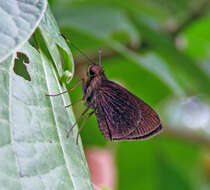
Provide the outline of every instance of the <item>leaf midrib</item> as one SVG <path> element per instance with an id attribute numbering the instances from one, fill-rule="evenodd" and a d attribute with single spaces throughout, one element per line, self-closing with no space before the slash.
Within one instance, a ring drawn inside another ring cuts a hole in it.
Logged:
<path id="1" fill-rule="evenodd" d="M 65 152 L 64 144 L 63 143 L 61 134 L 56 117 L 56 114 L 53 108 L 52 111 L 54 116 L 54 121 L 56 125 L 56 129 L 58 136 L 62 151 L 66 167 L 68 171 L 69 176 L 71 179 L 73 185 L 76 190 L 77 185 L 76 187 L 76 185 L 74 181 L 74 179 L 72 175 L 71 174 L 69 165 L 67 160 L 67 156 Z M 48 93 L 49 91 L 49 86 L 47 74 L 45 64 L 43 62 L 43 55 L 41 52 L 41 55 L 42 63 L 45 75 L 47 87 L 48 89 Z M 55 107 L 52 100 L 51 102 L 50 100 L 51 107 L 54 108 Z M 65 101 L 62 95 L 62 99 L 65 104 Z M 58 84 L 59 90 L 61 90 L 59 85 Z M 54 75 L 55 75 L 54 69 L 53 71 Z M 55 77 L 57 82 L 57 77 Z"/>

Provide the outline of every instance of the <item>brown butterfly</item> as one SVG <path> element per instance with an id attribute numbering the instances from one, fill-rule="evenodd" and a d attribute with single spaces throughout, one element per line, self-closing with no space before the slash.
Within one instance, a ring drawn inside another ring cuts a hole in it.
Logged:
<path id="1" fill-rule="evenodd" d="M 78 82 L 82 82 L 82 86 L 83 98 L 87 107 L 80 117 L 79 120 L 91 109 L 94 110 L 88 114 L 82 124 L 78 132 L 78 135 L 82 128 L 83 128 L 86 121 L 91 115 L 95 113 L 98 123 L 101 132 L 106 139 L 111 141 L 114 140 L 139 140 L 143 139 L 148 138 L 157 134 L 161 131 L 162 127 L 158 114 L 148 105 L 139 98 L 118 84 L 112 81 L 108 80 L 105 74 L 104 69 L 100 64 L 93 63 L 88 66 L 88 71 L 85 77 Z M 68 137 L 73 128 L 76 124 L 68 131 L 67 136 Z M 76 83 L 76 85 L 70 90 L 72 90 L 80 83 Z M 84 52 L 79 51 L 84 55 Z M 58 94 L 57 95 L 64 93 L 64 92 Z M 57 96 L 55 95 L 49 95 L 52 96 Z M 77 137 L 77 143 L 78 141 L 78 136 Z"/>
<path id="2" fill-rule="evenodd" d="M 142 139 L 150 137 L 160 132 L 162 128 L 158 114 L 149 106 L 140 99 L 124 88 L 118 84 L 107 79 L 103 68 L 98 64 L 91 64 L 88 68 L 88 72 L 86 78 L 82 80 L 83 95 L 87 108 L 93 109 L 97 119 L 100 130 L 104 136 L 108 140 L 127 140 Z"/>

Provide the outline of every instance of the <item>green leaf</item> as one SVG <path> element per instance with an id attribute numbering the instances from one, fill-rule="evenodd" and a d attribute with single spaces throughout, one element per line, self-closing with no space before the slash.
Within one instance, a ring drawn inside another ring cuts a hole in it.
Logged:
<path id="1" fill-rule="evenodd" d="M 50 62 L 54 72 L 54 76 L 61 77 L 61 74 L 63 74 L 62 61 L 58 50 L 60 50 L 62 55 L 64 55 L 63 64 L 64 68 L 74 71 L 74 65 L 73 58 L 71 52 L 66 44 L 65 40 L 61 36 L 55 20 L 53 16 L 48 8 L 44 17 L 39 27 L 44 39 L 46 46 L 49 51 L 50 57 L 46 56 L 45 51 L 46 49 L 41 38 L 38 39 L 39 48 L 42 56 L 42 60 L 45 62 Z M 61 116 L 66 115 L 60 111 L 54 113 L 54 117 L 56 118 L 58 117 L 57 121 L 62 123 L 68 122 L 69 119 L 71 122 L 70 124 L 66 123 L 64 126 L 67 128 L 62 132 L 62 139 L 67 140 L 64 142 L 64 148 L 67 153 L 69 158 L 68 162 L 72 181 L 74 185 L 74 189 L 91 189 L 92 187 L 88 170 L 84 156 L 82 147 L 81 142 L 78 148 L 75 144 L 76 140 L 77 130 L 75 129 L 72 135 L 68 141 L 66 138 L 66 132 L 75 122 L 73 113 L 72 108 L 67 109 L 70 118 L 62 119 Z M 55 85 L 59 86 L 59 80 L 53 81 L 47 78 L 49 94 L 58 93 L 64 90 L 58 87 L 56 91 Z M 62 106 L 62 109 L 65 109 L 64 106 L 70 104 L 68 96 L 64 94 L 62 102 L 57 102 L 55 98 L 51 98 L 52 109 L 57 109 L 57 105 Z M 47 76 L 51 76 L 53 74 L 48 72 Z M 70 65 L 72 68 L 69 69 Z"/>
<path id="2" fill-rule="evenodd" d="M 12 113 L 10 112 L 12 104 L 11 103 L 11 85 L 12 65 L 13 59 L 14 58 L 10 57 L 1 63 L 0 72 L 0 81 L 1 85 L 0 102 L 1 102 L 0 109 L 0 131 L 1 129 L 0 138 L 0 189 L 10 190 L 13 189 L 21 190 L 22 188 L 21 182 L 19 174 L 18 165 L 15 152 L 14 152 L 13 148 L 13 144 L 12 131 L 10 127 L 11 125 L 11 115 Z"/>
<path id="3" fill-rule="evenodd" d="M 69 138 L 66 138 L 66 131 L 72 127 L 75 121 L 72 109 L 65 109 L 64 105 L 71 104 L 67 94 L 57 97 L 48 97 L 44 94 L 49 94 L 58 93 L 64 90 L 60 85 L 57 74 L 63 72 L 61 65 L 61 55 L 65 55 L 64 59 L 68 61 L 68 67 L 73 66 L 73 59 L 70 51 L 63 38 L 59 36 L 58 30 L 56 30 L 56 23 L 53 19 L 53 16 L 49 17 L 49 8 L 44 18 L 48 24 L 45 30 L 51 28 L 51 32 L 47 35 L 43 28 L 40 27 L 44 38 L 44 41 L 39 31 L 34 33 L 40 35 L 36 40 L 38 46 L 39 52 L 26 42 L 19 51 L 28 58 L 27 70 L 31 77 L 31 81 L 26 80 L 12 71 L 12 63 L 14 58 L 7 59 L 0 68 L 0 79 L 2 92 L 0 96 L 0 101 L 5 103 L 0 105 L 0 126 L 1 130 L 0 139 L 0 159 L 2 159 L 0 166 L 0 189 L 15 189 L 19 190 L 26 189 L 44 189 L 72 189 L 79 190 L 88 189 L 93 189 L 87 165 L 82 146 L 81 140 L 79 138 L 79 145 L 76 145 L 77 128 L 74 129 Z M 54 39 L 53 42 L 49 43 L 50 39 Z M 55 40 L 52 36 L 56 36 Z"/>
<path id="4" fill-rule="evenodd" d="M 196 22 L 191 25 L 184 30 L 181 35 L 185 38 L 183 39 L 186 40 L 186 45 L 185 50 L 187 54 L 199 60 L 206 59 L 210 58 L 209 57 L 210 39 L 209 33 L 210 23 L 210 15 L 206 15 L 208 16 L 203 17 Z"/>
<path id="5" fill-rule="evenodd" d="M 0 125 L 1 127 L 0 142 L 1 147 L 0 154 L 1 161 L 0 168 L 1 173 L 0 178 L 0 189 L 50 189 L 92 189 L 88 170 L 84 155 L 82 148 L 81 141 L 79 141 L 79 146 L 75 144 L 76 129 L 67 140 L 66 136 L 66 132 L 75 122 L 72 110 L 65 110 L 64 105 L 70 103 L 67 96 L 51 98 L 45 96 L 46 93 L 58 92 L 62 90 L 57 79 L 53 66 L 44 54 L 40 57 L 37 51 L 27 44 L 20 51 L 29 56 L 30 62 L 28 68 L 31 78 L 31 82 L 26 80 L 12 72 L 5 71 L 11 62 L 11 58 L 5 62 L 1 68 L 1 84 L 4 84 L 4 93 L 1 93 L 1 102 L 6 102 L 1 106 L 0 115 Z M 6 165 L 4 160 L 7 160 Z"/>
<path id="6" fill-rule="evenodd" d="M 4 60 L 6 58 L 13 52 L 26 42 L 34 31 L 38 25 L 45 11 L 47 2 L 44 0 L 30 1 L 32 0 L 8 0 L 6 1 L 0 1 L 0 48 L 0 62 Z"/>
<path id="7" fill-rule="evenodd" d="M 71 52 L 64 39 L 60 34 L 61 34 L 54 18 L 51 12 L 49 6 L 46 11 L 46 13 L 39 26 L 39 28 L 44 39 L 50 54 L 58 71 L 60 78 L 63 73 L 62 64 L 63 64 L 64 71 L 65 70 L 72 71 L 72 76 L 74 73 L 74 65 L 73 58 Z M 60 57 L 59 53 L 63 54 L 62 55 L 63 61 L 60 65 Z"/>
<path id="8" fill-rule="evenodd" d="M 135 24 L 135 25 L 139 30 L 139 32 L 143 39 L 150 45 L 154 52 L 157 52 L 165 61 L 171 72 L 173 72 L 177 83 L 182 84 L 182 85 L 186 90 L 191 91 L 199 92 L 199 94 L 201 90 L 204 94 L 208 95 L 210 92 L 209 86 L 210 80 L 209 76 L 207 76 L 191 57 L 189 57 L 177 50 L 172 39 L 167 35 L 163 33 L 155 31 L 140 21 L 137 15 L 133 14 L 131 14 L 130 18 L 132 19 Z M 190 80 L 190 85 L 189 83 Z"/>
<path id="9" fill-rule="evenodd" d="M 58 15 L 59 13 L 60 23 L 62 25 L 67 25 L 82 31 L 89 33 L 95 37 L 101 39 L 109 39 L 114 37 L 115 35 L 120 34 L 127 34 L 128 37 L 130 41 L 134 43 L 138 43 L 139 41 L 139 37 L 136 30 L 126 17 L 124 13 L 118 9 L 106 6 L 73 6 L 67 9 L 63 8 L 59 10 L 58 8 L 57 13 Z"/>

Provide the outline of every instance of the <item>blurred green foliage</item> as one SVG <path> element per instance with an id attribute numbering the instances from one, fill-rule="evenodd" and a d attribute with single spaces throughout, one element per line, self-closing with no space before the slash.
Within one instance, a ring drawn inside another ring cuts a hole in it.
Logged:
<path id="1" fill-rule="evenodd" d="M 118 190 L 152 190 L 165 189 L 172 190 L 210 189 L 208 163 L 209 150 L 207 149 L 210 142 L 209 130 L 210 118 L 205 118 L 206 123 L 202 123 L 193 129 L 186 122 L 176 125 L 168 118 L 174 118 L 173 111 L 168 113 L 168 106 L 174 99 L 184 105 L 190 104 L 188 100 L 197 96 L 199 100 L 196 105 L 201 102 L 208 106 L 210 96 L 210 34 L 210 18 L 208 12 L 210 8 L 209 0 L 178 0 L 174 1 L 158 0 L 134 0 L 126 1 L 114 0 L 98 1 L 94 0 L 74 1 L 64 0 L 60 1 L 50 0 L 51 5 L 56 18 L 64 34 L 92 58 L 96 61 L 98 48 L 103 50 L 102 64 L 109 79 L 117 81 L 144 100 L 159 112 L 166 132 L 146 141 L 126 142 L 108 143 L 99 131 L 95 116 L 90 119 L 81 133 L 85 147 L 94 146 L 114 147 L 116 155 L 116 163 L 118 170 Z M 88 62 L 75 49 L 71 48 L 76 59 L 76 75 L 73 84 L 87 67 Z M 81 86 L 70 94 L 73 102 L 81 96 Z M 83 103 L 79 103 L 73 107 L 78 117 L 84 108 Z M 191 117 L 183 117 L 187 120 L 201 120 L 200 115 L 194 115 L 190 113 Z M 203 108 L 198 106 L 196 111 L 203 113 Z"/>

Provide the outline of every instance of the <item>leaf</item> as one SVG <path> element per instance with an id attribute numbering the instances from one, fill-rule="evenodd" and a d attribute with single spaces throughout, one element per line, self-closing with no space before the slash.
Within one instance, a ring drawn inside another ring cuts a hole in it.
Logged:
<path id="1" fill-rule="evenodd" d="M 69 64 L 73 68 L 71 72 L 74 72 L 74 64 L 72 55 L 65 41 L 61 36 L 58 28 L 53 16 L 48 7 L 45 16 L 39 27 L 43 37 L 52 59 L 46 56 L 43 42 L 39 38 L 39 46 L 41 53 L 43 61 L 46 62 L 46 61 L 51 62 L 51 68 L 53 64 L 51 61 L 53 61 L 55 66 L 54 69 L 54 75 L 58 77 L 57 73 L 61 76 L 62 72 L 61 61 L 57 45 L 61 48 L 62 55 L 64 54 L 65 58 L 63 61 L 64 68 L 69 68 Z M 69 161 L 71 169 L 72 175 L 77 177 L 74 179 L 73 177 L 72 181 L 76 180 L 77 182 L 75 189 L 87 189 L 91 189 L 92 187 L 88 170 L 85 159 L 83 154 L 83 161 L 80 160 L 81 163 L 73 163 L 81 156 L 76 154 L 75 150 L 73 149 L 67 149 L 72 158 Z M 58 93 L 64 90 L 60 89 L 55 90 L 54 84 L 59 85 L 59 81 L 55 81 L 51 83 L 50 79 L 48 83 L 49 87 L 49 94 Z M 66 140 L 66 132 L 75 122 L 73 113 L 72 108 L 67 110 L 70 116 L 71 124 L 64 126 L 68 126 L 64 132 L 63 137 Z M 63 101 L 58 104 L 64 106 L 70 104 L 68 96 L 63 96 Z M 77 150 L 79 147 L 75 147 L 76 133 L 73 134 L 74 139 L 69 142 L 67 141 L 73 147 Z M 52 97 L 52 107 L 54 107 L 53 101 L 57 100 Z M 55 114 L 58 114 L 58 118 L 61 112 L 60 111 Z M 82 151 L 82 145 L 80 144 L 80 151 Z M 48 73 L 49 77 L 53 73 Z M 65 119 L 58 119 L 62 121 Z M 82 180 L 85 183 L 81 183 Z M 78 184 L 81 186 L 78 188 Z M 81 179 L 78 177 L 81 176 Z"/>
<path id="2" fill-rule="evenodd" d="M 51 12 L 49 6 L 46 11 L 46 13 L 39 26 L 39 28 L 44 39 L 50 54 L 57 68 L 58 72 L 60 75 L 60 77 L 63 73 L 63 69 L 61 67 L 62 63 L 63 65 L 64 70 L 72 71 L 72 76 L 74 73 L 74 65 L 73 58 L 71 52 L 64 39 L 61 35 L 61 33 Z M 62 55 L 63 61 L 60 65 L 59 63 L 60 61 L 59 57 L 60 59 L 59 53 L 63 54 Z M 58 48 L 59 46 L 59 50 Z M 59 51 L 60 49 L 60 53 Z"/>
<path id="3" fill-rule="evenodd" d="M 0 143 L 1 147 L 0 154 L 1 161 L 0 168 L 1 173 L 0 180 L 5 182 L 0 184 L 0 189 L 50 189 L 92 189 L 86 162 L 80 141 L 79 146 L 76 145 L 75 140 L 76 131 L 74 130 L 70 138 L 66 139 L 66 132 L 72 125 L 75 121 L 72 111 L 65 110 L 64 105 L 68 103 L 68 98 L 65 96 L 53 98 L 46 97 L 45 94 L 61 90 L 52 65 L 44 55 L 40 56 L 37 51 L 27 44 L 20 51 L 30 57 L 30 63 L 27 67 L 31 77 L 31 82 L 30 82 L 15 74 L 10 72 L 10 76 L 2 67 L 0 71 L 4 74 L 1 78 L 1 84 L 4 84 L 5 92 L 0 95 L 1 102 L 5 102 L 5 105 L 1 105 L 0 118 L 1 131 Z M 5 68 L 9 66 L 8 62 L 11 62 L 11 58 L 4 63 Z M 7 160 L 6 165 L 4 160 Z M 5 186 L 6 183 L 10 185 Z"/>
<path id="4" fill-rule="evenodd" d="M 184 87 L 186 91 L 195 91 L 200 93 L 200 91 L 201 91 L 206 94 L 206 95 L 210 93 L 210 89 L 208 87 L 208 83 L 210 83 L 210 79 L 195 62 L 192 58 L 185 55 L 178 51 L 175 46 L 173 40 L 167 35 L 162 34 L 164 33 L 157 32 L 141 22 L 138 18 L 138 16 L 134 14 L 131 14 L 130 19 L 131 17 L 134 24 L 135 22 L 135 26 L 138 28 L 141 35 L 144 40 L 152 47 L 153 51 L 158 53 L 165 61 L 165 62 L 170 69 L 174 74 L 176 81 Z M 205 83 L 202 81 L 206 81 Z M 189 83 L 190 80 L 190 85 Z"/>
<path id="5" fill-rule="evenodd" d="M 14 58 L 10 57 L 1 63 L 0 72 L 0 81 L 1 85 L 0 102 L 1 102 L 0 107 L 0 131 L 1 129 L 0 138 L 0 189 L 10 190 L 15 188 L 16 190 L 20 190 L 23 188 L 22 187 L 19 174 L 17 162 L 15 153 L 13 149 L 13 139 L 11 135 L 12 133 L 10 126 L 11 122 L 11 111 L 10 113 L 11 103 L 10 99 L 11 97 L 11 85 L 12 65 L 13 59 Z"/>
<path id="6" fill-rule="evenodd" d="M 40 33 L 40 38 L 36 39 L 39 45 L 43 47 L 38 46 L 39 52 L 27 43 L 22 47 L 19 51 L 29 58 L 29 64 L 27 64 L 27 70 L 31 76 L 31 81 L 26 80 L 12 71 L 12 66 L 13 58 L 7 59 L 0 68 L 1 75 L 0 79 L 2 92 L 0 96 L 0 101 L 5 103 L 0 106 L 0 126 L 1 130 L 0 139 L 0 159 L 2 159 L 0 166 L 0 189 L 15 189 L 19 190 L 26 189 L 38 189 L 42 190 L 49 189 L 72 189 L 79 190 L 88 189 L 93 189 L 91 182 L 89 173 L 81 142 L 76 146 L 76 141 L 77 129 L 75 128 L 68 139 L 66 137 L 66 132 L 75 122 L 72 109 L 65 110 L 64 105 L 71 104 L 68 95 L 53 98 L 47 97 L 45 95 L 59 92 L 65 90 L 60 85 L 57 74 L 57 68 L 62 73 L 62 68 L 54 67 L 53 61 L 57 59 L 56 66 L 62 63 L 58 48 L 61 48 L 68 61 L 68 65 L 73 65 L 73 59 L 70 51 L 64 40 L 58 34 L 55 28 L 56 24 L 53 19 L 55 26 L 52 26 L 52 16 L 46 20 L 51 28 L 51 32 L 48 36 L 44 36 L 45 40 L 53 39 L 52 33 L 58 36 L 56 40 L 46 46 Z M 53 59 L 49 56 L 47 47 L 48 47 Z M 57 53 L 53 54 L 52 45 Z M 45 18 L 49 16 L 47 11 Z M 44 47 L 46 51 L 42 51 Z M 5 164 L 5 159 L 8 162 Z M 58 47 L 54 44 L 58 44 Z"/>
<path id="7" fill-rule="evenodd" d="M 61 25 L 67 25 L 82 31 L 89 33 L 97 38 L 102 39 L 106 39 L 113 38 L 116 34 L 121 33 L 119 34 L 126 33 L 132 43 L 138 43 L 139 41 L 139 37 L 136 30 L 126 17 L 124 13 L 118 9 L 106 6 L 102 6 L 98 5 L 96 6 L 73 6 L 67 9 L 65 8 L 55 10 L 59 16 L 60 20 L 59 20 Z"/>
<path id="8" fill-rule="evenodd" d="M 206 59 L 210 58 L 209 57 L 210 39 L 209 33 L 210 23 L 210 15 L 206 15 L 208 16 L 203 17 L 188 27 L 182 32 L 181 36 L 185 37 L 184 40 L 186 40 L 186 45 L 185 50 L 187 54 L 199 60 Z M 199 47 L 199 48 L 196 47 L 200 46 Z"/>
<path id="9" fill-rule="evenodd" d="M 45 11 L 47 2 L 44 0 L 30 1 L 32 0 L 9 0 L 5 1 L 0 1 L 0 48 L 0 62 L 7 58 L 8 56 L 26 42 L 34 31 L 38 25 Z"/>

